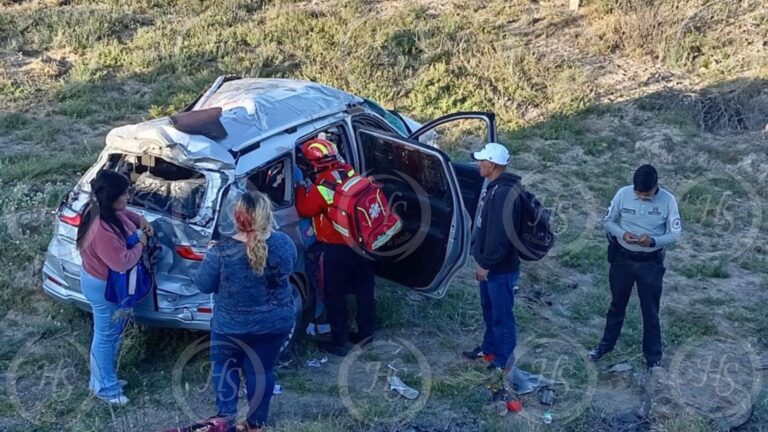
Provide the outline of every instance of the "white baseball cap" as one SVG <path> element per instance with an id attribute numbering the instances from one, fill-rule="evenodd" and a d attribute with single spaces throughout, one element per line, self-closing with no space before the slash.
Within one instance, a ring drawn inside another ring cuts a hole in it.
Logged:
<path id="1" fill-rule="evenodd" d="M 474 160 L 481 161 L 485 160 L 500 165 L 508 165 L 510 160 L 510 154 L 506 147 L 497 143 L 487 143 L 480 151 L 472 153 L 472 157 Z"/>

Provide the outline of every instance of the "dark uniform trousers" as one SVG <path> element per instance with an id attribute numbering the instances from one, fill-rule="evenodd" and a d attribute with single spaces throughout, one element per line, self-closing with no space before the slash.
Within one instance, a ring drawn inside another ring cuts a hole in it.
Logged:
<path id="1" fill-rule="evenodd" d="M 354 294 L 356 299 L 357 307 L 356 321 L 359 334 L 363 339 L 373 335 L 375 324 L 375 302 L 374 298 L 375 268 L 373 261 L 359 254 L 347 245 L 323 243 L 322 248 L 322 254 L 320 267 L 323 284 L 325 306 L 334 344 L 341 346 L 346 344 L 349 332 L 349 314 L 346 298 L 346 294 Z"/>
<path id="2" fill-rule="evenodd" d="M 613 349 L 619 337 L 624 321 L 626 308 L 632 292 L 633 287 L 636 283 L 643 319 L 643 353 L 648 362 L 661 361 L 662 354 L 661 330 L 659 317 L 660 301 L 662 290 L 662 280 L 665 272 L 664 261 L 664 253 L 660 251 L 652 254 L 638 254 L 629 252 L 617 245 L 611 246 L 620 250 L 609 250 L 609 280 L 612 297 L 610 307 L 607 313 L 605 331 L 599 347 L 607 352 Z"/>

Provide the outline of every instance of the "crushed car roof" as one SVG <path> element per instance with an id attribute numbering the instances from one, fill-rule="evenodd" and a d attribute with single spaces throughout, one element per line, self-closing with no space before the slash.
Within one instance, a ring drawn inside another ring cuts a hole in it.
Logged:
<path id="1" fill-rule="evenodd" d="M 227 133 L 226 137 L 216 140 L 200 135 L 192 135 L 176 130 L 168 117 L 116 128 L 107 135 L 106 143 L 108 147 L 142 152 L 154 147 L 153 142 L 172 149 L 173 159 L 180 160 L 219 162 L 221 167 L 232 166 L 234 161 L 230 152 L 237 152 L 268 137 L 304 123 L 331 115 L 363 102 L 362 98 L 325 85 L 302 80 L 245 78 L 224 82 L 204 100 L 196 105 L 194 109 L 223 108 L 220 120 Z M 164 153 L 168 153 L 170 149 L 165 149 Z"/>
<path id="2" fill-rule="evenodd" d="M 218 107 L 223 109 L 221 121 L 228 133 L 227 137 L 217 142 L 228 150 L 237 151 L 268 136 L 294 126 L 339 112 L 354 104 L 362 103 L 363 99 L 337 89 L 313 82 L 287 79 L 268 79 L 246 78 L 224 82 L 217 91 L 195 109 Z"/>

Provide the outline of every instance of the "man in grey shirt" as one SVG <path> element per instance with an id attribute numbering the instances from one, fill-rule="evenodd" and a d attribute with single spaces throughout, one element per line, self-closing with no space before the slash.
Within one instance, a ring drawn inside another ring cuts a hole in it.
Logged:
<path id="1" fill-rule="evenodd" d="M 660 365 L 662 354 L 661 334 L 659 312 L 663 276 L 665 272 L 664 261 L 664 248 L 677 242 L 681 233 L 681 221 L 675 196 L 658 186 L 658 173 L 652 165 L 643 165 L 635 172 L 632 185 L 621 188 L 613 199 L 604 220 L 604 227 L 609 237 L 608 260 L 610 264 L 609 277 L 612 300 L 607 314 L 604 335 L 598 346 L 589 353 L 590 360 L 596 361 L 614 348 L 622 328 L 626 309 L 633 287 L 636 283 L 643 317 L 643 352 L 649 369 Z"/>

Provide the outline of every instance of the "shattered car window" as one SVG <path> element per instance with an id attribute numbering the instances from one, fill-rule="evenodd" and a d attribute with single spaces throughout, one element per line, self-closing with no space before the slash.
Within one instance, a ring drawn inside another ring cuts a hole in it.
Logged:
<path id="1" fill-rule="evenodd" d="M 247 182 L 247 190 L 257 190 L 268 195 L 274 204 L 276 208 L 287 206 L 292 204 L 292 194 L 293 188 L 290 181 L 292 173 L 289 156 L 268 164 L 248 177 Z"/>
<path id="2" fill-rule="evenodd" d="M 125 174 L 131 181 L 131 196 L 128 201 L 130 205 L 165 214 L 185 221 L 194 218 L 200 210 L 205 196 L 206 188 L 206 179 L 203 174 L 171 163 L 155 156 L 138 156 L 118 154 L 112 154 L 105 168 Z"/>

